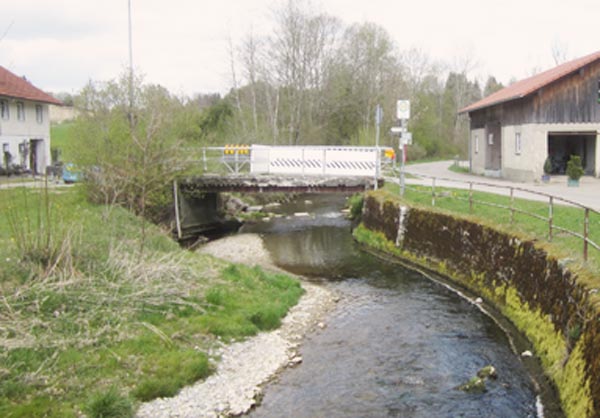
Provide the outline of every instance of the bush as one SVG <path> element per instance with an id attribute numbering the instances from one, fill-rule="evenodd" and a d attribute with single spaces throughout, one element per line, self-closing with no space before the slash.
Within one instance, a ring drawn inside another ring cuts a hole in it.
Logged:
<path id="1" fill-rule="evenodd" d="M 581 158 L 576 155 L 572 155 L 569 160 L 567 164 L 566 172 L 569 178 L 573 180 L 579 180 L 584 173 L 581 162 Z"/>
<path id="2" fill-rule="evenodd" d="M 550 175 L 552 171 L 552 163 L 550 157 L 547 157 L 544 163 L 543 170 L 546 175 Z"/>
<path id="3" fill-rule="evenodd" d="M 357 219 L 361 216 L 364 200 L 364 195 L 359 193 L 354 195 L 350 197 L 348 203 L 350 210 L 350 219 Z"/>

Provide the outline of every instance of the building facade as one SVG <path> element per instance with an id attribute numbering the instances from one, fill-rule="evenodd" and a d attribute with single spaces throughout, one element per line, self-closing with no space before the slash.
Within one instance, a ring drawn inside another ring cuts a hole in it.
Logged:
<path id="1" fill-rule="evenodd" d="M 567 162 L 571 155 L 580 155 L 586 175 L 600 176 L 600 51 L 560 65 L 552 69 L 516 83 L 462 109 L 460 113 L 468 113 L 470 120 L 470 157 L 471 169 L 474 173 L 520 181 L 533 181 L 541 177 L 546 159 L 550 159 L 553 174 L 564 174 Z"/>
<path id="2" fill-rule="evenodd" d="M 0 144 L 2 148 L 2 157 L 0 161 L 0 166 L 5 170 L 11 170 L 18 169 L 36 174 L 43 174 L 51 162 L 50 145 L 50 121 L 49 104 L 61 105 L 61 102 L 34 86 L 25 79 L 14 74 L 0 66 Z"/>

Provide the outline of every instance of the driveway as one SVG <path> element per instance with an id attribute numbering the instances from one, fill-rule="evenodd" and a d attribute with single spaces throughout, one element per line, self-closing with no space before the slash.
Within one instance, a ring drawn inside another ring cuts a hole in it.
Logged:
<path id="1" fill-rule="evenodd" d="M 416 176 L 436 177 L 436 187 L 469 188 L 468 182 L 480 182 L 488 185 L 474 185 L 474 190 L 489 192 L 504 195 L 509 195 L 509 190 L 503 187 L 513 187 L 531 191 L 549 194 L 567 199 L 600 211 L 600 179 L 588 176 L 581 177 L 580 187 L 567 187 L 567 177 L 563 175 L 552 176 L 550 183 L 532 182 L 514 182 L 502 179 L 498 179 L 463 173 L 452 172 L 448 168 L 453 164 L 452 160 L 413 164 L 405 166 L 405 171 Z M 532 200 L 548 201 L 547 197 L 519 191 L 515 191 L 514 196 Z M 425 178 L 423 179 L 411 178 L 406 180 L 407 184 L 431 185 L 433 180 Z M 501 188 L 493 186 L 503 186 Z M 442 178 L 447 180 L 439 180 Z"/>

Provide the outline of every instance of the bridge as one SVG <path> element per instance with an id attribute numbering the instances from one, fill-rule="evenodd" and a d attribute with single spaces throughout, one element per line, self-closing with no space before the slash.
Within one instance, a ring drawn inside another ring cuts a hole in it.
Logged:
<path id="1" fill-rule="evenodd" d="M 297 146 L 231 145 L 223 147 L 207 147 L 202 149 L 201 165 L 204 173 L 200 176 L 190 177 L 174 183 L 175 218 L 178 238 L 182 239 L 186 236 L 217 228 L 222 224 L 222 218 L 219 213 L 219 193 L 226 192 L 260 193 L 269 192 L 300 193 L 351 193 L 379 187 L 384 183 L 380 174 L 385 167 L 395 164 L 395 155 L 390 147 Z"/>

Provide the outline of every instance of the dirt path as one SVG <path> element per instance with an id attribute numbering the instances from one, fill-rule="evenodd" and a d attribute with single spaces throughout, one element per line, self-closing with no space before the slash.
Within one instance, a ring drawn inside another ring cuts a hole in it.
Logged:
<path id="1" fill-rule="evenodd" d="M 306 333 L 319 327 L 324 317 L 335 305 L 337 298 L 331 291 L 323 287 L 303 281 L 302 285 L 306 292 L 297 305 L 291 309 L 278 330 L 262 333 L 245 341 L 223 346 L 219 351 L 221 359 L 216 372 L 204 381 L 183 389 L 178 395 L 172 398 L 159 399 L 143 404 L 138 411 L 137 417 L 218 417 L 239 415 L 247 411 L 255 404 L 264 384 L 270 380 L 282 369 L 300 363 L 301 359 L 297 352 L 299 344 Z M 259 236 L 252 234 L 234 236 L 212 242 L 202 247 L 199 251 L 233 262 L 251 265 L 259 265 L 267 269 L 278 270 L 273 264 Z"/>

